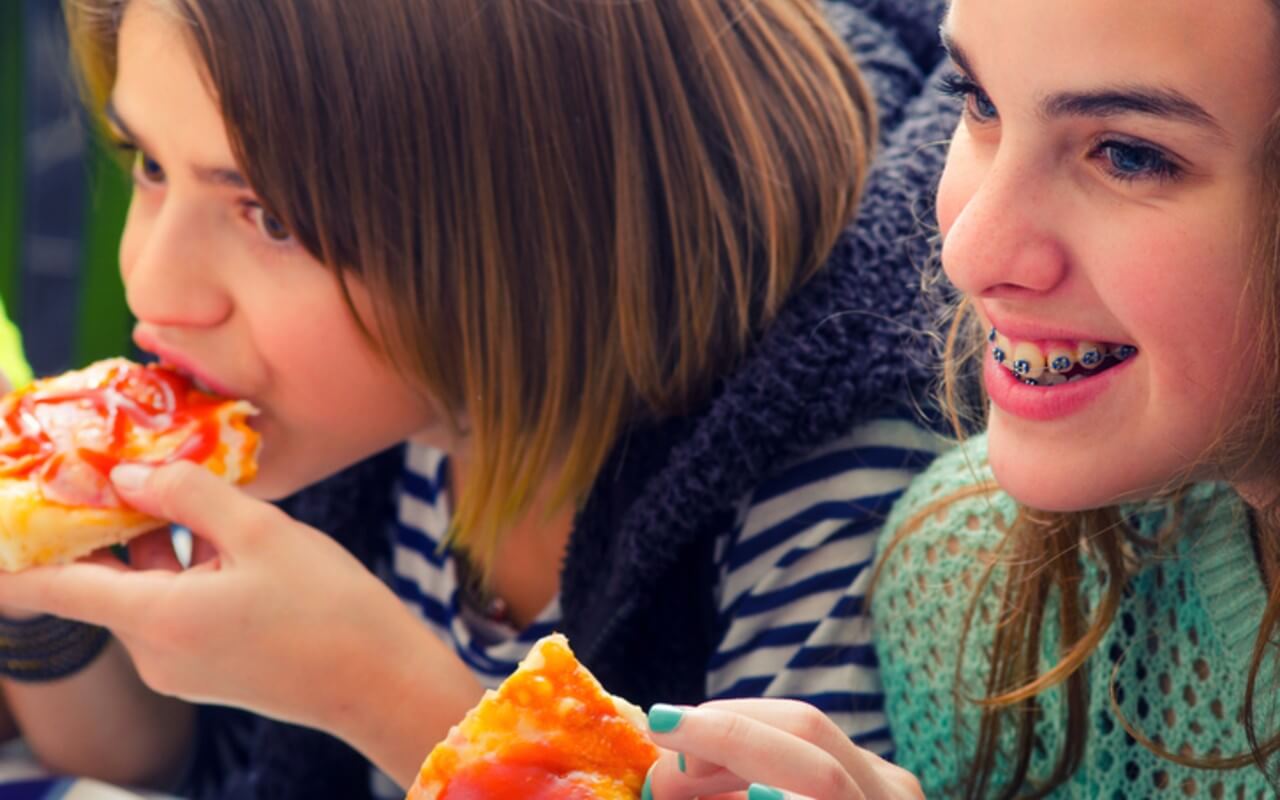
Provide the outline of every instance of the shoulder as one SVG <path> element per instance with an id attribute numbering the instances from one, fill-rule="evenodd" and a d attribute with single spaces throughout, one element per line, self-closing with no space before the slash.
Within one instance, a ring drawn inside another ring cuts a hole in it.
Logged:
<path id="1" fill-rule="evenodd" d="M 891 506 L 909 484 L 945 447 L 945 440 L 906 418 L 882 417 L 859 424 L 844 435 L 787 460 L 766 475 L 742 503 L 739 523 L 734 532 L 727 563 L 731 571 L 741 569 L 747 561 L 763 562 L 773 567 L 777 559 L 776 547 L 795 543 L 797 535 L 808 532 L 823 542 L 839 528 L 842 539 L 877 532 L 884 523 Z"/>
<path id="2" fill-rule="evenodd" d="M 930 468 L 918 476 L 892 509 L 878 544 L 871 609 L 879 633 L 887 642 L 905 636 L 913 639 L 920 629 L 912 621 L 951 619 L 966 603 L 958 599 L 971 595 L 1017 513 L 1017 504 L 996 486 L 987 461 L 985 437 L 975 437 L 934 461 Z M 945 636 L 944 629 L 931 625 L 930 629 Z"/>

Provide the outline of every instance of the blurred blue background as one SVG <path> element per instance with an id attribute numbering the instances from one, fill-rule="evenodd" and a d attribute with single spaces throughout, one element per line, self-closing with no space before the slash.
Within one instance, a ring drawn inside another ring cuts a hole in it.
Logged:
<path id="1" fill-rule="evenodd" d="M 70 69 L 65 29 L 58 0 L 0 0 L 0 295 L 10 316 L 23 331 L 27 355 L 37 375 L 57 372 L 107 356 L 129 353 L 129 320 L 117 271 L 117 249 L 128 197 L 128 181 L 105 147 L 92 137 Z"/>

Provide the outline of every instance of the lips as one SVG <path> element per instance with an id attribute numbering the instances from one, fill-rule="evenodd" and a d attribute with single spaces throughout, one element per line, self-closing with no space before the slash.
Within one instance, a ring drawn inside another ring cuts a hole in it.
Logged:
<path id="1" fill-rule="evenodd" d="M 136 344 L 143 350 L 154 354 L 163 365 L 189 378 L 202 391 L 228 398 L 246 399 L 242 393 L 238 392 L 199 366 L 194 360 L 175 350 L 167 348 L 148 336 L 139 333 L 134 335 Z"/>

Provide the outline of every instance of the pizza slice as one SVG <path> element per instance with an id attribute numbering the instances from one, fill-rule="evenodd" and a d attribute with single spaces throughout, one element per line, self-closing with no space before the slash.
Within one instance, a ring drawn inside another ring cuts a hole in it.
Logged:
<path id="1" fill-rule="evenodd" d="M 606 692 L 588 670 L 579 663 L 562 635 L 554 634 L 540 640 L 517 669 L 496 691 L 490 691 L 428 756 L 406 800 L 637 800 L 648 769 L 658 756 L 658 751 L 647 735 L 644 714 L 639 708 Z"/>
<path id="2" fill-rule="evenodd" d="M 160 465 L 181 459 L 198 463 L 231 482 L 244 483 L 255 477 L 259 437 L 247 421 L 256 411 L 248 402 L 223 399 L 201 390 L 186 376 L 167 366 L 135 364 L 124 359 L 111 359 L 60 376 L 39 380 L 0 399 L 0 570 L 13 571 L 32 565 L 70 561 L 105 546 L 121 542 L 164 524 L 123 505 L 108 479 L 112 467 L 124 462 Z"/>

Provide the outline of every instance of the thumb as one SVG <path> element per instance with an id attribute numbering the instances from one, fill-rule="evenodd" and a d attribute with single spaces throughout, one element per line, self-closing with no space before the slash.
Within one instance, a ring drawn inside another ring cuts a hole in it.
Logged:
<path id="1" fill-rule="evenodd" d="M 275 511 L 274 507 L 252 498 L 204 468 L 188 461 L 179 461 L 159 467 L 134 463 L 121 464 L 113 469 L 110 476 L 114 486 L 123 501 L 142 513 L 186 527 L 198 536 L 212 543 L 224 554 L 234 549 L 246 532 L 262 526 L 266 515 Z"/>

